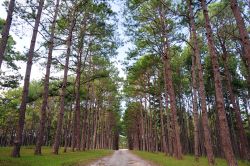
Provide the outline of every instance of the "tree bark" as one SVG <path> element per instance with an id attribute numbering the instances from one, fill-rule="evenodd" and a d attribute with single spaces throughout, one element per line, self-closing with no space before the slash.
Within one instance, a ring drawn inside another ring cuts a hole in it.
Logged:
<path id="1" fill-rule="evenodd" d="M 239 7 L 238 4 L 237 0 L 230 0 L 231 9 L 232 9 L 234 16 L 236 20 L 237 25 L 239 32 L 242 44 L 244 48 L 246 61 L 247 62 L 248 72 L 249 74 L 250 72 L 250 42 L 249 35 L 247 31 L 245 23 L 243 17 L 241 16 L 241 12 Z M 250 86 L 250 79 L 248 79 L 248 86 Z"/>
<path id="2" fill-rule="evenodd" d="M 85 22 L 82 28 L 81 27 L 79 38 L 80 38 L 79 45 L 78 56 L 77 60 L 76 83 L 76 89 L 75 93 L 76 97 L 76 106 L 75 110 L 76 116 L 76 149 L 78 152 L 81 148 L 81 126 L 80 119 L 81 115 L 80 110 L 80 95 L 81 77 L 81 69 L 82 63 L 83 45 L 84 33 L 86 25 L 86 20 Z"/>
<path id="3" fill-rule="evenodd" d="M 172 72 L 170 64 L 170 58 L 171 60 L 170 54 L 167 37 L 166 32 L 166 28 L 163 14 L 164 12 L 162 11 L 163 9 L 160 10 L 160 15 L 162 27 L 162 34 L 164 43 L 163 44 L 163 53 L 162 57 L 165 73 L 165 82 L 168 93 L 170 98 L 170 102 L 172 123 L 173 132 L 172 132 L 175 143 L 174 146 L 174 157 L 176 157 L 178 159 L 182 159 L 182 150 L 181 146 L 180 137 L 179 127 L 177 119 L 176 97 L 175 95 L 173 83 L 172 78 Z"/>
<path id="4" fill-rule="evenodd" d="M 2 63 L 4 56 L 4 55 L 6 48 L 8 40 L 9 34 L 10 29 L 12 20 L 13 13 L 15 6 L 15 0 L 10 0 L 8 8 L 7 16 L 5 25 L 3 29 L 1 34 L 2 36 L 0 43 L 0 70 L 1 68 Z"/>
<path id="5" fill-rule="evenodd" d="M 169 56 L 170 56 L 166 51 L 165 54 L 163 56 L 164 66 L 166 69 L 166 79 L 167 89 L 169 93 L 170 99 L 171 115 L 172 113 L 171 119 L 172 117 L 172 124 L 173 132 L 172 132 L 174 140 L 177 143 L 175 144 L 174 145 L 174 157 L 176 157 L 178 159 L 182 159 L 182 154 L 180 138 L 179 127 L 177 119 L 177 111 L 176 107 L 175 94 L 172 79 L 172 73 L 170 65 L 170 61 Z"/>
<path id="6" fill-rule="evenodd" d="M 201 66 L 200 50 L 199 48 L 197 36 L 196 29 L 192 7 L 192 0 L 187 0 L 189 11 L 189 16 L 191 29 L 192 35 L 191 33 L 194 48 L 195 60 L 197 67 L 198 76 L 199 88 L 199 93 L 201 100 L 202 120 L 202 124 L 204 132 L 204 142 L 207 154 L 209 164 L 212 165 L 216 164 L 215 163 L 214 155 L 211 140 L 211 136 L 208 123 L 207 106 L 206 102 L 205 89 L 204 82 L 202 64 Z"/>
<path id="7" fill-rule="evenodd" d="M 210 20 L 205 0 L 200 0 L 201 2 L 202 7 L 205 20 L 206 36 L 207 36 L 209 52 L 211 58 L 215 85 L 216 106 L 218 114 L 219 121 L 220 135 L 221 140 L 222 144 L 222 148 L 224 152 L 225 157 L 229 166 L 237 166 L 237 162 L 235 158 L 231 143 L 229 129 L 225 110 L 224 101 L 222 90 L 222 86 L 218 60 L 215 49 L 215 45 L 214 43 L 212 29 L 210 24 Z"/>
<path id="8" fill-rule="evenodd" d="M 71 51 L 72 39 L 73 31 L 75 24 L 76 19 L 75 17 L 76 9 L 73 9 L 73 12 L 71 18 L 68 37 L 67 40 L 67 47 L 66 60 L 64 68 L 64 75 L 62 87 L 60 93 L 60 111 L 58 115 L 58 119 L 56 133 L 54 141 L 53 149 L 53 153 L 56 154 L 58 154 L 60 144 L 60 140 L 62 127 L 64 113 L 65 95 L 67 84 L 67 78 L 69 62 L 69 58 Z"/>
<path id="9" fill-rule="evenodd" d="M 228 56 L 229 56 L 224 42 L 223 42 L 219 36 L 218 35 L 219 40 L 223 53 L 222 57 L 224 65 L 225 79 L 227 86 L 228 93 L 230 100 L 231 104 L 233 105 L 233 109 L 235 113 L 236 119 L 236 126 L 239 133 L 239 144 L 240 154 L 241 158 L 246 160 L 250 160 L 250 154 L 248 150 L 248 142 L 244 128 L 241 116 L 240 109 L 236 103 L 236 98 L 234 94 L 232 84 L 231 82 L 232 78 L 228 68 Z"/>
<path id="10" fill-rule="evenodd" d="M 22 94 L 22 99 L 19 111 L 19 116 L 18 125 L 16 131 L 17 131 L 14 143 L 14 147 L 11 156 L 14 157 L 20 157 L 20 150 L 22 142 L 22 135 L 25 121 L 25 117 L 26 107 L 29 91 L 30 76 L 31 74 L 32 63 L 36 41 L 38 30 L 39 25 L 42 12 L 44 3 L 44 0 L 40 0 L 39 3 L 38 10 L 35 21 L 35 25 L 33 31 L 30 47 L 28 54 L 28 59 L 26 67 L 26 71 L 24 80 L 24 84 Z"/>
<path id="11" fill-rule="evenodd" d="M 55 11 L 51 28 L 51 32 L 49 44 L 48 61 L 47 59 L 46 73 L 44 83 L 43 96 L 43 100 L 40 113 L 40 121 L 38 134 L 37 138 L 35 151 L 35 155 L 41 155 L 41 147 L 43 144 L 44 132 L 46 116 L 46 111 L 48 99 L 49 91 L 49 87 L 50 71 L 52 59 L 52 55 L 54 44 L 55 29 L 57 16 L 58 14 L 60 0 L 57 0 L 56 2 Z"/>

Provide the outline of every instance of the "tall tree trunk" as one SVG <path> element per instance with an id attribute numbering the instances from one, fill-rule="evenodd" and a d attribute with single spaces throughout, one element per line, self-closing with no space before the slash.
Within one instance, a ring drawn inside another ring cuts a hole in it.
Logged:
<path id="1" fill-rule="evenodd" d="M 76 80 L 75 98 L 76 102 L 75 112 L 76 116 L 76 128 L 75 132 L 76 136 L 75 135 L 76 141 L 76 149 L 77 151 L 81 150 L 81 123 L 80 116 L 81 118 L 80 105 L 80 93 L 81 79 L 82 61 L 83 48 L 85 32 L 86 28 L 87 20 L 87 16 L 88 18 L 87 12 L 84 16 L 84 17 L 81 29 L 80 28 L 79 39 L 78 52 L 77 63 Z M 84 60 L 83 68 L 84 67 L 87 56 L 87 53 Z"/>
<path id="2" fill-rule="evenodd" d="M 224 152 L 224 154 L 229 166 L 236 166 L 237 164 L 232 147 L 227 119 L 225 110 L 224 101 L 222 90 L 222 86 L 218 60 L 215 49 L 215 45 L 214 43 L 212 29 L 210 24 L 210 20 L 205 0 L 201 0 L 201 3 L 205 20 L 206 34 L 208 42 L 209 53 L 211 58 L 215 85 L 216 105 L 216 106 L 218 113 L 219 120 L 220 136 L 222 144 L 222 148 Z"/>
<path id="3" fill-rule="evenodd" d="M 207 153 L 208 161 L 210 165 L 214 165 L 215 163 L 213 150 L 211 140 L 211 136 L 209 128 L 207 110 L 207 106 L 206 102 L 205 89 L 204 82 L 202 64 L 201 66 L 200 50 L 199 48 L 197 36 L 196 29 L 192 7 L 192 0 L 187 0 L 188 5 L 189 9 L 189 16 L 191 29 L 192 35 L 191 33 L 194 49 L 195 59 L 197 67 L 198 76 L 199 88 L 199 93 L 201 100 L 202 120 L 202 124 L 204 132 L 204 139 L 206 151 Z"/>
<path id="4" fill-rule="evenodd" d="M 239 32 L 242 44 L 244 48 L 246 61 L 247 63 L 248 73 L 250 73 L 250 41 L 248 32 L 243 18 L 241 15 L 241 12 L 239 7 L 238 4 L 237 0 L 230 0 L 231 9 L 232 9 L 234 16 L 236 20 L 237 25 Z M 248 77 L 248 81 L 249 91 L 250 89 L 250 77 Z"/>
<path id="5" fill-rule="evenodd" d="M 81 115 L 80 110 L 80 95 L 81 77 L 81 71 L 82 63 L 83 45 L 84 36 L 86 25 L 86 20 L 85 20 L 82 27 L 81 28 L 79 36 L 79 46 L 77 62 L 76 81 L 76 87 L 75 91 L 76 99 L 76 106 L 75 110 L 76 118 L 76 149 L 78 152 L 81 148 L 81 124 L 80 119 Z"/>
<path id="6" fill-rule="evenodd" d="M 6 48 L 8 40 L 9 34 L 10 29 L 12 20 L 13 13 L 15 6 L 15 0 L 10 0 L 8 8 L 8 11 L 5 25 L 3 29 L 1 34 L 2 36 L 0 43 L 0 70 L 1 68 L 2 63 L 4 56 L 4 55 Z"/>
<path id="7" fill-rule="evenodd" d="M 170 99 L 170 104 L 172 116 L 171 115 L 172 120 L 172 124 L 173 132 L 172 132 L 174 140 L 177 143 L 175 144 L 174 145 L 174 157 L 176 157 L 178 159 L 182 159 L 182 154 L 180 138 L 179 127 L 177 119 L 177 113 L 175 97 L 174 89 L 172 79 L 172 73 L 170 65 L 170 61 L 169 56 L 170 56 L 166 51 L 165 54 L 163 56 L 164 66 L 166 69 L 166 79 L 167 89 L 169 93 Z"/>
<path id="8" fill-rule="evenodd" d="M 160 15 L 162 27 L 162 34 L 164 43 L 163 44 L 163 53 L 162 58 L 164 66 L 165 74 L 165 80 L 166 88 L 167 88 L 170 99 L 170 101 L 172 124 L 173 132 L 172 132 L 175 143 L 174 146 L 174 157 L 176 157 L 178 159 L 182 159 L 182 151 L 180 139 L 180 134 L 179 127 L 177 119 L 176 97 L 175 95 L 173 83 L 172 78 L 172 72 L 170 64 L 170 58 L 168 42 L 166 32 L 166 28 L 164 15 L 163 12 L 164 14 L 163 6 L 162 9 L 160 11 Z"/>
<path id="9" fill-rule="evenodd" d="M 14 147 L 12 153 L 12 157 L 20 157 L 20 151 L 22 140 L 22 135 L 24 126 L 25 118 L 26 107 L 29 91 L 30 76 L 31 74 L 32 63 L 36 41 L 38 30 L 39 25 L 43 7 L 44 3 L 44 0 L 40 0 L 39 3 L 38 10 L 35 21 L 35 25 L 33 31 L 30 47 L 28 54 L 28 59 L 26 67 L 26 71 L 24 80 L 24 84 L 22 94 L 22 99 L 19 111 L 19 117 L 16 136 L 14 143 Z"/>
<path id="10" fill-rule="evenodd" d="M 60 0 L 57 0 L 56 2 L 55 11 L 52 24 L 51 27 L 51 32 L 49 44 L 48 61 L 47 59 L 46 73 L 44 82 L 43 99 L 43 100 L 40 113 L 40 121 L 38 134 L 36 143 L 35 154 L 37 155 L 41 155 L 41 147 L 43 144 L 44 132 L 46 116 L 46 111 L 48 99 L 49 91 L 49 87 L 50 71 L 52 59 L 52 55 L 54 44 L 55 29 L 59 6 Z"/>
<path id="11" fill-rule="evenodd" d="M 58 119 L 56 133 L 54 141 L 53 149 L 53 153 L 56 154 L 58 154 L 60 144 L 60 140 L 62 127 L 64 113 L 65 95 L 67 84 L 67 78 L 69 62 L 69 57 L 71 52 L 72 38 L 73 31 L 75 24 L 76 19 L 75 17 L 76 9 L 73 9 L 73 13 L 70 19 L 70 23 L 69 32 L 67 40 L 67 47 L 66 60 L 64 68 L 64 75 L 63 82 L 60 93 L 60 111 L 58 114 Z"/>
<path id="12" fill-rule="evenodd" d="M 196 69 L 195 58 L 196 57 L 192 56 L 192 70 L 191 68 L 192 74 L 192 78 L 193 94 L 193 109 L 194 125 L 194 148 L 195 160 L 198 161 L 199 159 L 199 149 L 198 151 L 199 145 L 199 140 L 198 117 L 199 116 L 198 112 L 197 95 L 197 90 L 196 73 Z"/>
<path id="13" fill-rule="evenodd" d="M 225 44 L 221 39 L 219 36 L 218 36 L 223 53 L 222 57 L 223 59 L 225 76 L 225 80 L 227 85 L 228 94 L 230 99 L 231 104 L 233 105 L 233 109 L 235 113 L 236 119 L 236 126 L 239 133 L 239 137 L 240 139 L 239 141 L 240 155 L 242 159 L 249 160 L 250 158 L 250 154 L 248 150 L 248 142 L 244 128 L 241 116 L 240 109 L 236 103 L 236 98 L 234 94 L 233 89 L 231 82 L 232 78 L 228 68 L 228 56 L 227 50 Z"/>

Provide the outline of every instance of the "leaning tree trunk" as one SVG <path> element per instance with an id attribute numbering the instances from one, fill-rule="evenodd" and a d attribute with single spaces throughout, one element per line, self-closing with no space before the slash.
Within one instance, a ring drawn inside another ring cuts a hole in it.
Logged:
<path id="1" fill-rule="evenodd" d="M 40 121 L 38 133 L 36 144 L 35 153 L 37 155 L 41 155 L 41 147 L 43 144 L 44 132 L 46 116 L 46 111 L 48 99 L 49 91 L 49 87 L 50 71 L 52 59 L 52 55 L 54 44 L 55 29 L 57 16 L 58 14 L 59 4 L 60 0 L 57 0 L 56 2 L 55 11 L 51 28 L 51 32 L 49 44 L 48 61 L 47 59 L 46 73 L 44 82 L 43 99 L 43 100 L 40 113 Z"/>
<path id="2" fill-rule="evenodd" d="M 60 111 L 58 115 L 58 119 L 56 132 L 55 139 L 53 147 L 53 152 L 54 154 L 58 154 L 58 152 L 60 144 L 60 140 L 62 127 L 64 112 L 65 96 L 67 84 L 67 78 L 69 62 L 69 58 L 71 51 L 72 39 L 73 31 L 75 24 L 76 19 L 73 17 L 75 17 L 76 9 L 74 9 L 73 14 L 72 14 L 70 23 L 69 32 L 67 40 L 67 47 L 66 60 L 64 68 L 64 75 L 62 87 L 60 93 Z"/>
<path id="3" fill-rule="evenodd" d="M 195 58 L 196 57 L 192 56 L 192 68 L 191 70 L 192 74 L 192 78 L 193 94 L 193 108 L 194 124 L 194 144 L 195 160 L 198 161 L 199 159 L 199 137 L 198 120 L 198 116 L 199 116 L 198 112 L 197 95 L 197 88 L 196 75 Z"/>
<path id="4" fill-rule="evenodd" d="M 248 142 L 244 128 L 241 116 L 240 109 L 236 102 L 236 97 L 234 94 L 232 86 L 231 79 L 232 78 L 228 68 L 228 55 L 226 47 L 224 42 L 221 41 L 220 37 L 218 37 L 222 48 L 223 53 L 222 57 L 224 65 L 225 79 L 227 85 L 228 93 L 230 100 L 231 104 L 232 103 L 236 118 L 236 126 L 239 133 L 239 139 L 240 139 L 239 143 L 240 155 L 242 159 L 249 160 L 250 158 L 250 154 L 248 150 Z"/>
<path id="5" fill-rule="evenodd" d="M 9 34 L 10 29 L 12 20 L 13 13 L 15 6 L 15 0 L 10 0 L 8 8 L 8 10 L 6 22 L 1 34 L 2 36 L 0 43 L 0 70 L 1 68 L 2 63 L 4 56 L 4 55 L 6 48 L 8 40 Z"/>
<path id="6" fill-rule="evenodd" d="M 194 49 L 195 59 L 197 67 L 198 76 L 199 88 L 199 93 L 201 100 L 202 120 L 202 124 L 204 132 L 204 138 L 205 146 L 209 164 L 212 165 L 214 165 L 215 164 L 214 155 L 212 147 L 211 136 L 209 128 L 207 110 L 207 106 L 206 101 L 205 90 L 202 65 L 201 64 L 200 51 L 199 47 L 198 42 L 196 31 L 196 27 L 195 23 L 194 18 L 192 7 L 192 0 L 187 0 L 188 5 L 189 9 L 189 16 L 191 29 L 192 35 L 191 33 Z"/>
<path id="7" fill-rule="evenodd" d="M 40 0 L 38 10 L 35 21 L 35 25 L 33 31 L 30 47 L 28 54 L 28 59 L 26 67 L 26 71 L 24 80 L 24 84 L 22 94 L 22 98 L 20 107 L 19 112 L 19 116 L 18 125 L 16 131 L 17 131 L 14 143 L 14 147 L 12 153 L 12 157 L 20 157 L 20 150 L 22 142 L 22 136 L 24 125 L 25 119 L 26 105 L 28 97 L 29 91 L 30 76 L 31 74 L 32 63 L 36 41 L 38 30 L 39 25 L 43 7 L 44 3 L 44 0 Z"/>
<path id="8" fill-rule="evenodd" d="M 244 48 L 245 54 L 246 64 L 247 62 L 248 73 L 250 73 L 250 41 L 248 32 L 243 18 L 241 15 L 241 12 L 239 7 L 238 4 L 237 0 L 230 0 L 231 9 L 232 9 L 234 16 L 236 20 L 237 25 L 239 32 L 242 44 Z M 248 77 L 248 86 L 250 86 L 250 77 Z M 250 87 L 249 88 L 250 90 Z"/>
<path id="9" fill-rule="evenodd" d="M 222 146 L 222 148 L 224 152 L 224 154 L 229 166 L 236 166 L 237 164 L 232 147 L 227 119 L 225 110 L 224 101 L 222 90 L 222 86 L 218 60 L 215 49 L 215 45 L 214 43 L 212 29 L 210 24 L 210 20 L 205 0 L 201 0 L 201 3 L 205 20 L 206 34 L 208 42 L 208 46 L 211 59 L 212 63 L 213 72 L 215 84 L 216 107 L 217 108 L 219 121 L 220 135 Z"/>

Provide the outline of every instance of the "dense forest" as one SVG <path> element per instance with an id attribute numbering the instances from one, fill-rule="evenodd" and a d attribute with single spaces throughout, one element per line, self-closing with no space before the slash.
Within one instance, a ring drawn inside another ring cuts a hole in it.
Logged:
<path id="1" fill-rule="evenodd" d="M 229 0 L 205 2 L 205 0 L 195 1 L 187 0 L 180 3 L 173 1 L 129 1 L 126 14 L 127 20 L 128 34 L 132 36 L 135 47 L 128 54 L 128 60 L 135 61 L 127 66 L 128 73 L 124 88 L 128 106 L 125 113 L 126 129 L 129 148 L 151 151 L 162 151 L 179 159 L 185 154 L 194 154 L 197 161 L 200 155 L 206 155 L 210 165 L 214 165 L 215 156 L 225 157 L 229 165 L 237 165 L 236 158 L 249 159 L 249 132 L 250 126 L 248 113 L 249 109 L 249 72 L 249 48 L 250 44 L 249 35 L 249 2 Z"/>
<path id="2" fill-rule="evenodd" d="M 59 147 L 63 146 L 65 152 L 69 146 L 74 150 L 80 150 L 100 148 L 118 148 L 117 140 L 119 136 L 118 129 L 118 124 L 120 117 L 120 98 L 118 91 L 121 80 L 115 67 L 109 59 L 116 54 L 115 51 L 118 45 L 114 35 L 115 24 L 110 20 L 114 14 L 106 2 L 78 1 L 74 2 L 57 0 L 55 5 L 53 1 L 44 1 L 42 0 L 38 3 L 31 1 L 24 6 L 12 0 L 9 4 L 8 16 L 6 22 L 2 19 L 2 36 L 1 45 L 3 49 L 1 56 L 5 65 L 15 71 L 17 67 L 12 63 L 19 59 L 27 62 L 27 66 L 23 86 L 19 86 L 20 82 L 13 72 L 3 72 L 1 83 L 2 90 L 1 101 L 1 146 L 14 146 L 12 156 L 16 157 L 20 156 L 20 149 L 21 145 L 36 145 L 35 152 L 38 155 L 42 153 L 41 148 L 42 145 L 53 146 L 53 153 L 58 154 Z M 28 52 L 23 55 L 14 51 L 15 42 L 10 38 L 4 41 L 4 36 L 8 36 L 8 34 L 13 13 L 18 19 L 22 19 L 20 23 L 26 22 L 32 25 L 33 29 L 31 43 Z M 38 59 L 42 59 L 40 63 L 46 71 L 43 79 L 30 81 L 33 61 L 38 61 Z M 36 39 L 39 32 L 44 38 L 40 44 L 45 50 L 35 50 Z M 58 72 L 63 71 L 62 77 L 50 77 L 51 70 Z M 32 22 L 36 22 L 33 27 Z M 41 17 L 42 14 L 47 16 Z"/>
<path id="3" fill-rule="evenodd" d="M 3 3 L 7 13 L 7 19 L 0 19 L 0 90 L 0 147 L 13 146 L 10 156 L 15 157 L 23 156 L 20 152 L 22 146 L 34 146 L 34 155 L 41 155 L 43 151 L 43 146 L 51 146 L 53 154 L 59 154 L 59 149 L 75 151 L 83 151 L 91 149 L 118 149 L 125 146 L 125 140 L 128 149 L 152 152 L 162 152 L 179 160 L 183 159 L 185 155 L 192 155 L 198 163 L 201 156 L 206 156 L 209 165 L 216 165 L 215 157 L 224 158 L 229 166 L 238 166 L 237 160 L 250 160 L 250 20 L 250 2 L 246 0 L 124 0 L 117 1 L 107 0 L 37 0 L 20 1 L 10 0 Z M 20 44 L 15 39 L 29 36 L 29 47 L 20 52 L 17 48 Z M 119 48 L 125 45 L 129 45 L 123 54 L 127 56 L 117 60 Z M 41 73 L 33 73 L 34 64 L 40 67 Z M 115 12 L 113 3 L 119 4 L 119 13 Z M 32 75 L 43 75 L 41 79 L 31 79 Z M 124 70 L 126 75 L 122 76 L 119 70 Z M 19 68 L 25 64 L 25 72 Z M 125 29 L 123 33 L 119 32 L 121 28 Z"/>

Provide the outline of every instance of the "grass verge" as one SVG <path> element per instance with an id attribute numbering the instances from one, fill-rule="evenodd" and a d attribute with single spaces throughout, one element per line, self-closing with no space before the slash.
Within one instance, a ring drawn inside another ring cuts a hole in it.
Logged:
<path id="1" fill-rule="evenodd" d="M 199 158 L 199 162 L 195 162 L 194 157 L 195 156 L 190 156 L 188 155 L 184 156 L 183 160 L 176 160 L 175 158 L 166 156 L 164 153 L 155 153 L 140 151 L 132 151 L 134 154 L 144 159 L 156 164 L 156 165 L 163 166 L 208 166 L 208 163 L 207 158 L 203 157 L 201 157 Z M 217 166 L 227 166 L 227 164 L 225 160 L 223 159 L 216 158 L 216 162 Z M 246 161 L 238 161 L 238 166 L 250 166 L 250 163 Z"/>
<path id="2" fill-rule="evenodd" d="M 76 166 L 81 165 L 81 166 L 91 162 L 92 161 L 103 157 L 112 154 L 113 150 L 92 150 L 81 152 L 73 152 L 69 151 L 66 153 L 61 152 L 59 155 L 56 155 L 52 154 L 52 149 L 48 147 L 43 147 L 42 150 L 43 155 L 39 156 L 35 156 L 34 153 L 34 149 L 32 148 L 22 147 L 21 150 L 21 157 L 19 158 L 14 158 L 10 157 L 10 155 L 12 148 L 10 147 L 2 147 L 4 148 L 0 148 L 0 166 Z"/>

